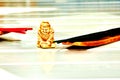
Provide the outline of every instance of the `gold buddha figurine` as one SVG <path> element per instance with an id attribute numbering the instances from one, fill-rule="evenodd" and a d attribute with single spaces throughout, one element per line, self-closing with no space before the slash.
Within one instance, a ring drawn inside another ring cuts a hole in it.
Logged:
<path id="1" fill-rule="evenodd" d="M 53 43 L 54 39 L 54 31 L 49 23 L 50 22 L 47 22 L 43 21 L 40 25 L 38 32 L 38 36 L 37 47 L 42 48 L 55 48 L 56 46 L 54 42 Z"/>

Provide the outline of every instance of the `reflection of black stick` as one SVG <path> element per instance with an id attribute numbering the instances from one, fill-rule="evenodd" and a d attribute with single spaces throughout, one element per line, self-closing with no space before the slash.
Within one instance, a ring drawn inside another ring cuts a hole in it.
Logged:
<path id="1" fill-rule="evenodd" d="M 106 37 L 112 37 L 118 35 L 120 35 L 120 28 L 116 28 L 112 29 L 104 31 L 93 33 L 85 35 L 74 37 L 66 39 L 53 41 L 58 43 L 65 42 L 77 42 L 88 41 L 92 41 L 99 40 Z"/>
<path id="2" fill-rule="evenodd" d="M 82 49 L 80 50 L 88 49 L 96 47 L 97 46 L 69 46 L 71 47 L 67 47 L 67 49 Z"/>

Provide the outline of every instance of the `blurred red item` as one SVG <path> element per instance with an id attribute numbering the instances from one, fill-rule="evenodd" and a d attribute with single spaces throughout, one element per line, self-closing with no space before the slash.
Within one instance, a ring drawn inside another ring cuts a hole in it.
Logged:
<path id="1" fill-rule="evenodd" d="M 0 33 L 3 34 L 9 33 L 12 32 L 20 33 L 25 34 L 27 30 L 32 30 L 32 28 L 0 28 Z"/>

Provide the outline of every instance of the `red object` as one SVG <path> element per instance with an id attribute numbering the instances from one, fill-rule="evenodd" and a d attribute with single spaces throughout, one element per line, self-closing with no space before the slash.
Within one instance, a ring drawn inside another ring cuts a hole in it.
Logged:
<path id="1" fill-rule="evenodd" d="M 32 28 L 0 28 L 0 30 L 3 34 L 11 32 L 13 32 L 25 34 L 27 30 L 32 30 Z"/>

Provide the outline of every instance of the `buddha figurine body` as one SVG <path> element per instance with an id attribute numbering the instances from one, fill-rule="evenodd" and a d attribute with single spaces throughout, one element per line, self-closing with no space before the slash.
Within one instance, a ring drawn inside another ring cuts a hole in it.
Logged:
<path id="1" fill-rule="evenodd" d="M 50 22 L 42 22 L 40 25 L 38 32 L 38 36 L 37 47 L 46 48 L 54 48 L 55 47 L 55 43 L 53 43 L 54 39 L 54 31 L 49 23 Z"/>

